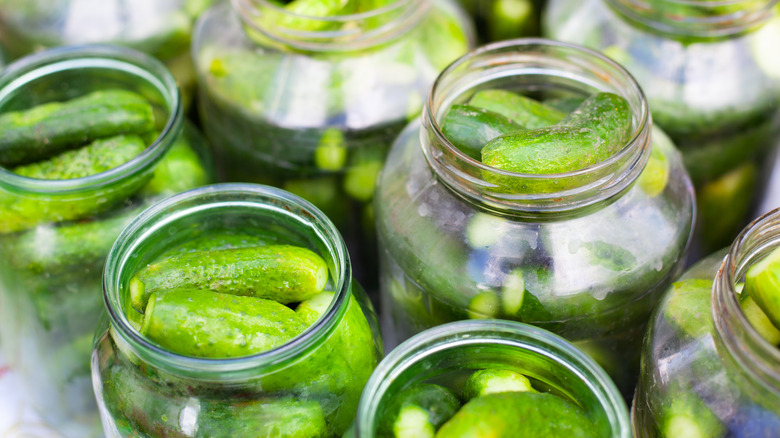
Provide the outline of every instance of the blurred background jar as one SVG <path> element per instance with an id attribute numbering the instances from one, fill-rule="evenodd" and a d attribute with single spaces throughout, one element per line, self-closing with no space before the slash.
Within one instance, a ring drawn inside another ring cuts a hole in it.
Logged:
<path id="1" fill-rule="evenodd" d="M 449 323 L 423 332 L 406 341 L 390 353 L 380 364 L 370 378 L 361 396 L 352 436 L 359 438 L 391 436 L 392 425 L 388 425 L 408 391 L 421 384 L 439 384 L 456 395 L 464 393 L 464 383 L 472 373 L 483 370 L 506 370 L 522 374 L 530 381 L 536 391 L 561 397 L 583 411 L 594 426 L 595 436 L 629 438 L 631 434 L 627 408 L 617 389 L 606 373 L 592 359 L 563 339 L 537 327 L 511 321 L 484 320 Z M 530 420 L 523 417 L 523 422 L 530 430 L 539 425 L 529 424 Z M 433 413 L 431 417 L 444 416 L 443 409 Z M 562 418 L 552 416 L 548 421 L 559 422 Z M 520 430 L 516 430 L 517 436 L 530 436 Z"/>
<path id="2" fill-rule="evenodd" d="M 312 202 L 336 223 L 349 246 L 357 277 L 371 290 L 376 286 L 376 253 L 372 205 L 375 183 L 390 145 L 410 117 L 417 117 L 427 92 L 439 71 L 469 49 L 472 39 L 472 26 L 458 5 L 449 0 L 404 0 L 372 2 L 379 7 L 355 14 L 342 11 L 323 17 L 307 16 L 265 0 L 234 0 L 217 5 L 202 16 L 194 35 L 193 49 L 200 89 L 199 106 L 202 125 L 208 138 L 213 141 L 221 180 L 265 183 L 284 188 Z M 371 3 L 352 1 L 346 5 Z"/>
<path id="3" fill-rule="evenodd" d="M 122 45 L 147 53 L 165 62 L 182 88 L 185 108 L 187 107 L 195 88 L 195 79 L 189 50 L 193 25 L 197 16 L 211 4 L 212 0 L 0 0 L 0 45 L 12 59 L 51 47 L 93 43 L 106 43 Z"/>
<path id="4" fill-rule="evenodd" d="M 0 346 L 4 358 L 21 380 L 25 396 L 44 420 L 66 436 L 82 438 L 101 435 L 89 369 L 92 338 L 102 312 L 101 278 L 105 257 L 122 228 L 146 207 L 162 198 L 209 182 L 212 175 L 207 147 L 195 129 L 184 122 L 179 91 L 171 74 L 160 62 L 140 52 L 113 46 L 85 46 L 54 49 L 24 58 L 8 66 L 0 77 L 0 114 L 80 97 L 95 91 L 117 89 L 135 92 L 149 102 L 155 115 L 154 129 L 143 152 L 118 167 L 93 175 L 75 179 L 45 180 L 20 175 L 0 166 L 0 270 Z"/>
<path id="5" fill-rule="evenodd" d="M 558 40 L 576 42 L 601 51 L 625 67 L 639 82 L 647 95 L 654 122 L 667 132 L 683 153 L 685 164 L 696 187 L 698 208 L 697 232 L 692 261 L 730 243 L 749 219 L 763 185 L 761 176 L 762 166 L 778 141 L 780 126 L 780 63 L 777 56 L 777 43 L 780 39 L 780 6 L 776 0 L 750 0 L 695 2 L 680 0 L 643 1 L 639 0 L 550 0 L 544 15 L 544 35 Z"/>
<path id="6" fill-rule="evenodd" d="M 92 360 L 93 383 L 100 406 L 106 437 L 164 436 L 253 438 L 259 434 L 283 437 L 311 436 L 326 437 L 341 436 L 353 420 L 362 389 L 382 355 L 382 343 L 374 311 L 364 291 L 352 280 L 349 256 L 342 238 L 330 220 L 309 203 L 280 189 L 252 184 L 223 184 L 196 189 L 168 199 L 148 209 L 123 231 L 108 255 L 104 277 L 104 296 L 109 316 L 97 333 Z M 171 250 L 211 235 L 225 233 L 305 247 L 320 255 L 329 267 L 330 279 L 325 289 L 333 292 L 333 297 L 320 318 L 302 333 L 279 347 L 249 356 L 221 358 L 192 357 L 172 352 L 141 335 L 128 316 L 133 310 L 128 291 L 130 280 L 137 271 Z"/>
<path id="7" fill-rule="evenodd" d="M 775 210 L 755 221 L 739 235 L 730 248 L 718 251 L 698 262 L 673 284 L 654 314 L 643 346 L 642 371 L 632 409 L 634 430 L 639 437 L 705 436 L 710 437 L 754 437 L 775 436 L 780 428 L 780 334 L 775 327 L 773 336 L 764 337 L 759 325 L 754 325 L 758 307 L 747 295 L 742 287 L 748 268 L 780 246 L 780 211 Z"/>
<path id="8" fill-rule="evenodd" d="M 628 397 L 635 384 L 641 340 L 651 310 L 671 280 L 681 272 L 693 224 L 694 198 L 690 181 L 676 149 L 662 132 L 653 128 L 642 91 L 628 73 L 612 61 L 586 48 L 547 40 L 531 39 L 491 44 L 468 54 L 446 69 L 437 80 L 420 121 L 410 124 L 394 144 L 379 183 L 375 202 L 380 253 L 380 276 L 384 334 L 390 347 L 422 330 L 451 321 L 478 318 L 512 319 L 543 327 L 569 340 L 592 355 L 607 370 Z M 514 173 L 490 167 L 462 153 L 443 135 L 440 126 L 451 105 L 468 101 L 477 90 L 498 88 L 527 93 L 543 101 L 573 97 L 582 98 L 603 90 L 625 97 L 632 116 L 630 140 L 618 153 L 599 164 L 572 172 L 548 175 Z"/>
<path id="9" fill-rule="evenodd" d="M 464 9 L 472 16 L 475 22 L 480 42 L 487 42 L 504 40 L 526 36 L 539 35 L 539 2 L 532 0 L 458 0 Z"/>

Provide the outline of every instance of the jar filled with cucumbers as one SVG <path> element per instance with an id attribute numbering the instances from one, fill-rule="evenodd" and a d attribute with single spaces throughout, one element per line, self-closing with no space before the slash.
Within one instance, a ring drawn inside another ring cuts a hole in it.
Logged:
<path id="1" fill-rule="evenodd" d="M 637 437 L 775 437 L 780 429 L 780 228 L 780 210 L 774 210 L 759 218 L 742 231 L 730 248 L 721 250 L 703 259 L 691 268 L 672 285 L 655 312 L 645 339 L 642 360 L 642 373 L 636 393 L 632 412 L 634 429 Z"/>
<path id="2" fill-rule="evenodd" d="M 139 52 L 112 46 L 84 46 L 54 49 L 13 62 L 0 76 L 0 258 L 0 347 L 9 365 L 20 377 L 25 396 L 46 421 L 67 437 L 100 436 L 99 420 L 90 377 L 89 364 L 92 339 L 102 311 L 101 274 L 109 249 L 126 224 L 144 209 L 164 197 L 208 183 L 212 175 L 208 149 L 195 129 L 184 122 L 179 92 L 171 74 L 159 61 Z"/>
<path id="3" fill-rule="evenodd" d="M 447 68 L 438 79 L 420 121 L 409 125 L 393 146 L 378 186 L 376 201 L 384 333 L 391 345 L 427 328 L 455 320 L 485 318 L 512 319 L 540 326 L 567 338 L 592 355 L 629 395 L 635 384 L 641 340 L 646 321 L 665 288 L 681 270 L 692 227 L 694 203 L 691 183 L 676 149 L 662 132 L 652 127 L 643 92 L 626 71 L 606 57 L 577 46 L 539 39 L 500 42 L 478 49 Z"/>
<path id="4" fill-rule="evenodd" d="M 186 107 L 194 92 L 195 78 L 189 50 L 194 21 L 214 0 L 13 0 L 0 0 L 0 48 L 5 49 L 11 58 L 18 58 L 40 50 L 59 46 L 100 43 L 121 45 L 147 53 L 163 61 L 170 69 L 183 91 L 183 100 Z"/>
<path id="5" fill-rule="evenodd" d="M 685 164 L 696 187 L 698 210 L 696 243 L 693 254 L 696 259 L 730 244 L 740 230 L 750 220 L 750 213 L 762 189 L 762 166 L 780 139 L 780 59 L 777 55 L 777 45 L 780 40 L 780 3 L 776 0 L 701 1 L 675 0 L 642 1 L 637 0 L 551 0 L 545 14 L 545 35 L 558 40 L 574 42 L 602 51 L 625 67 L 637 80 L 646 92 L 654 122 L 665 130 L 682 151 Z"/>
<path id="6" fill-rule="evenodd" d="M 276 188 L 249 184 L 224 184 L 196 189 L 165 200 L 144 212 L 123 231 L 109 254 L 104 275 L 104 292 L 109 318 L 96 335 L 92 366 L 94 385 L 107 437 L 149 437 L 154 436 L 248 438 L 260 436 L 287 437 L 340 437 L 354 419 L 360 394 L 383 352 L 375 314 L 365 293 L 353 279 L 346 246 L 332 222 L 320 211 L 301 198 Z"/>
<path id="7" fill-rule="evenodd" d="M 604 371 L 592 359 L 565 340 L 543 329 L 514 321 L 484 320 L 450 323 L 421 333 L 403 343 L 382 361 L 367 384 L 361 397 L 352 436 L 357 438 L 458 437 L 569 437 L 629 438 L 631 433 L 627 407 L 616 387 Z"/>
<path id="8" fill-rule="evenodd" d="M 204 130 L 214 145 L 218 168 L 222 180 L 256 182 L 277 186 L 306 198 L 327 214 L 339 227 L 353 256 L 356 274 L 370 286 L 376 284 L 376 254 L 372 200 L 376 180 L 390 145 L 410 117 L 418 116 L 425 95 L 439 71 L 469 49 L 472 36 L 471 25 L 454 0 L 348 0 L 344 1 L 300 0 L 279 3 L 267 0 L 236 0 L 217 5 L 204 15 L 196 30 L 193 47 L 200 88 L 199 110 Z"/>

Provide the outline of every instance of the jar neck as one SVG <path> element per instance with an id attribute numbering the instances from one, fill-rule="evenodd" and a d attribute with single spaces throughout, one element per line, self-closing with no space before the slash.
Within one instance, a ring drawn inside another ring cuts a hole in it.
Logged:
<path id="1" fill-rule="evenodd" d="M 436 81 L 423 110 L 421 139 L 424 155 L 440 181 L 466 200 L 488 210 L 536 220 L 545 217 L 559 218 L 578 215 L 591 208 L 598 208 L 627 191 L 642 171 L 649 158 L 651 143 L 651 121 L 644 95 L 633 77 L 615 62 L 593 51 L 574 45 L 542 39 L 524 39 L 487 45 L 464 56 L 444 70 Z M 479 89 L 492 88 L 515 88 L 519 86 L 530 91 L 561 90 L 585 94 L 612 92 L 626 99 L 633 115 L 632 130 L 629 141 L 614 155 L 602 162 L 583 169 L 557 174 L 522 174 L 493 168 L 464 154 L 445 137 L 441 129 L 441 123 L 451 105 L 463 102 Z M 546 187 L 541 190 L 517 188 Z"/>
<path id="2" fill-rule="evenodd" d="M 397 0 L 384 7 L 357 13 L 329 16 L 313 16 L 293 12 L 269 0 L 231 0 L 232 5 L 249 32 L 271 44 L 294 50 L 320 52 L 346 52 L 367 49 L 382 45 L 403 35 L 419 22 L 431 6 L 431 0 Z"/>
<path id="3" fill-rule="evenodd" d="M 749 32 L 761 26 L 775 14 L 778 0 L 710 0 L 706 1 L 696 0 L 605 0 L 612 8 L 629 21 L 638 26 L 675 38 L 706 40 L 728 38 Z"/>
<path id="4" fill-rule="evenodd" d="M 0 167 L 0 188 L 15 194 L 57 196 L 100 190 L 125 180 L 129 180 L 151 170 L 170 148 L 182 131 L 184 118 L 180 92 L 172 75 L 162 63 L 143 53 L 115 46 L 99 45 L 87 45 L 51 49 L 22 59 L 10 65 L 0 76 L 0 112 L 27 109 L 29 101 L 41 103 L 66 100 L 77 96 L 69 95 L 75 90 L 81 91 L 77 85 L 62 86 L 70 81 L 85 82 L 84 77 L 91 78 L 84 87 L 83 94 L 109 87 L 132 87 L 133 91 L 141 93 L 163 112 L 167 118 L 159 136 L 140 154 L 126 163 L 104 172 L 86 177 L 63 180 L 44 180 L 25 177 Z"/>
<path id="5" fill-rule="evenodd" d="M 103 276 L 103 292 L 113 339 L 120 351 L 168 373 L 186 378 L 214 381 L 246 381 L 285 367 L 323 343 L 336 328 L 346 312 L 352 285 L 351 269 L 345 244 L 332 222 L 321 212 L 305 200 L 276 188 L 251 184 L 220 184 L 199 188 L 174 196 L 149 208 L 128 225 L 115 242 L 107 258 Z M 263 228 L 264 227 L 306 244 L 320 253 L 327 262 L 336 295 L 324 315 L 303 333 L 289 342 L 273 350 L 245 357 L 218 359 L 189 357 L 170 352 L 149 341 L 133 328 L 125 311 L 125 299 L 130 279 L 140 268 L 153 261 L 165 250 L 214 230 Z"/>
<path id="6" fill-rule="evenodd" d="M 362 393 L 355 422 L 355 437 L 360 438 L 373 438 L 385 410 L 400 391 L 411 385 L 438 378 L 449 381 L 453 379 L 452 372 L 463 371 L 470 372 L 489 367 L 505 367 L 519 372 L 550 386 L 553 392 L 570 397 L 572 402 L 581 406 L 591 418 L 597 419 L 596 426 L 602 436 L 630 438 L 630 423 L 625 403 L 611 379 L 592 359 L 560 337 L 537 327 L 512 321 L 491 320 L 449 322 L 408 339 L 386 356 L 371 376 Z"/>
<path id="7" fill-rule="evenodd" d="M 712 299 L 712 312 L 718 344 L 730 359 L 759 391 L 767 391 L 780 398 L 780 349 L 766 341 L 753 327 L 741 310 L 736 285 L 743 282 L 748 269 L 780 245 L 780 209 L 768 213 L 754 221 L 738 236 L 723 261 L 714 281 Z"/>

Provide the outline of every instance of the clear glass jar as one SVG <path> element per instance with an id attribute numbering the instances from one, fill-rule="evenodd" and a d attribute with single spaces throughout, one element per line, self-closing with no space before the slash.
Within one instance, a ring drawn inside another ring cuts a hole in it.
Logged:
<path id="1" fill-rule="evenodd" d="M 118 44 L 144 52 L 163 60 L 170 69 L 182 88 L 186 106 L 195 88 L 195 79 L 189 50 L 193 25 L 197 16 L 211 4 L 212 0 L 0 0 L 0 44 L 13 59 L 47 48 L 59 46 L 96 43 Z"/>
<path id="2" fill-rule="evenodd" d="M 332 222 L 308 202 L 279 189 L 249 184 L 225 184 L 200 188 L 168 199 L 147 210 L 123 231 L 109 254 L 104 275 L 104 296 L 109 318 L 96 336 L 92 365 L 94 384 L 107 437 L 179 436 L 184 437 L 256 437 L 260 431 L 271 436 L 315 436 L 295 433 L 315 419 L 307 414 L 313 405 L 327 424 L 327 436 L 341 436 L 354 418 L 361 391 L 382 354 L 381 340 L 375 314 L 364 292 L 352 279 L 349 258 L 344 242 Z M 125 313 L 128 282 L 137 270 L 170 249 L 210 231 L 239 230 L 310 248 L 321 255 L 329 265 L 334 298 L 324 315 L 302 334 L 278 348 L 251 356 L 223 359 L 195 358 L 172 353 L 149 341 L 133 328 Z"/>
<path id="3" fill-rule="evenodd" d="M 741 309 L 737 292 L 737 284 L 743 282 L 748 268 L 780 245 L 780 211 L 775 210 L 757 219 L 742 232 L 729 249 L 723 249 L 701 260 L 674 283 L 655 312 L 645 340 L 642 359 L 642 374 L 636 392 L 632 413 L 635 435 L 642 437 L 668 436 L 747 437 L 776 436 L 780 427 L 780 349 L 766 341 L 753 327 Z"/>
<path id="4" fill-rule="evenodd" d="M 281 187 L 311 201 L 336 223 L 348 244 L 358 278 L 372 289 L 375 282 L 376 252 L 371 201 L 376 179 L 390 145 L 410 117 L 418 116 L 425 95 L 439 71 L 471 47 L 471 27 L 465 15 L 452 0 L 398 0 L 386 7 L 362 14 L 319 18 L 294 15 L 266 0 L 236 0 L 215 6 L 203 16 L 196 29 L 193 48 L 200 88 L 199 107 L 204 132 L 213 143 L 222 180 L 257 182 Z M 325 29 L 302 32 L 296 26 L 308 29 Z"/>
<path id="5" fill-rule="evenodd" d="M 447 68 L 436 82 L 421 119 L 407 127 L 392 148 L 378 186 L 376 202 L 384 335 L 391 345 L 425 329 L 453 320 L 493 317 L 518 320 L 549 329 L 591 353 L 627 393 L 633 389 L 638 365 L 640 342 L 649 313 L 672 278 L 681 272 L 685 249 L 691 233 L 694 207 L 693 191 L 677 150 L 661 132 L 652 128 L 643 93 L 627 72 L 609 59 L 581 47 L 537 38 L 492 44 L 472 52 Z M 468 100 L 475 91 L 488 88 L 504 88 L 537 92 L 543 96 L 582 95 L 605 90 L 625 97 L 633 114 L 633 139 L 608 160 L 583 170 L 555 175 L 520 174 L 494 169 L 463 154 L 444 137 L 439 126 L 450 105 Z M 517 187 L 541 187 L 556 187 L 552 192 L 517 191 Z M 651 175 L 663 167 L 660 180 Z M 643 173 L 652 155 L 655 163 Z"/>
<path id="6" fill-rule="evenodd" d="M 596 426 L 600 437 L 629 438 L 631 433 L 627 407 L 614 384 L 603 370 L 590 358 L 565 340 L 549 332 L 533 326 L 512 321 L 485 320 L 454 322 L 428 330 L 413 337 L 388 354 L 370 378 L 362 394 L 354 427 L 354 436 L 358 438 L 374 438 L 379 423 L 398 394 L 409 386 L 424 382 L 435 383 L 449 387 L 458 395 L 466 378 L 472 371 L 489 368 L 507 369 L 526 375 L 536 387 L 566 398 L 583 409 Z"/>
<path id="7" fill-rule="evenodd" d="M 614 59 L 631 72 L 646 92 L 655 123 L 664 129 L 681 149 L 686 166 L 696 187 L 698 208 L 696 259 L 729 244 L 745 224 L 762 186 L 760 182 L 761 166 L 780 137 L 780 67 L 776 45 L 780 38 L 780 7 L 777 0 L 743 0 L 694 2 L 686 0 L 551 0 L 544 14 L 544 35 L 558 40 L 576 42 L 601 51 Z"/>
<path id="8" fill-rule="evenodd" d="M 485 42 L 505 40 L 525 36 L 538 35 L 539 31 L 538 14 L 538 1 L 534 0 L 459 0 L 459 2 L 474 19 L 480 40 Z"/>
<path id="9" fill-rule="evenodd" d="M 26 397 L 47 422 L 67 436 L 82 438 L 100 435 L 99 421 L 89 373 L 91 343 L 101 312 L 101 275 L 106 255 L 124 226 L 145 208 L 163 197 L 207 183 L 211 177 L 208 149 L 194 129 L 184 123 L 178 89 L 172 76 L 160 62 L 139 52 L 110 46 L 85 46 L 54 49 L 24 58 L 10 65 L 0 76 L 0 113 L 73 98 L 96 90 L 116 88 L 134 91 L 148 99 L 155 108 L 158 137 L 139 156 L 116 168 L 88 177 L 56 181 L 27 178 L 0 167 L 0 327 L 0 348 L 4 357 L 20 378 Z"/>

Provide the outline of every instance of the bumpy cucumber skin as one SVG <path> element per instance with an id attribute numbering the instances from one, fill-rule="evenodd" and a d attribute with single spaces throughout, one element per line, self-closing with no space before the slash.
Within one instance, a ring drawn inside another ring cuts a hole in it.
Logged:
<path id="1" fill-rule="evenodd" d="M 246 295 L 274 300 L 284 304 L 303 301 L 324 289 L 328 276 L 328 268 L 320 256 L 305 248 L 288 245 L 270 245 L 260 247 L 242 248 L 186 253 L 168 258 L 148 266 L 134 276 L 130 283 L 130 290 L 133 307 L 142 311 L 148 297 L 156 291 L 183 288 L 192 288 L 237 295 Z"/>
<path id="2" fill-rule="evenodd" d="M 65 149 L 85 144 L 98 138 L 124 134 L 141 134 L 151 131 L 155 128 L 153 111 L 148 101 L 138 94 L 124 90 L 105 90 L 96 92 L 62 103 L 52 103 L 39 106 L 26 111 L 13 112 L 0 115 L 0 132 L 4 133 L 0 141 L 0 165 L 9 166 L 44 159 Z"/>
<path id="3" fill-rule="evenodd" d="M 185 125 L 185 133 L 180 136 L 157 166 L 151 179 L 141 190 L 139 195 L 143 197 L 157 197 L 170 196 L 207 184 L 212 178 L 212 169 L 203 162 L 198 154 L 192 146 L 189 137 L 197 135 L 189 127 Z"/>
<path id="4" fill-rule="evenodd" d="M 494 112 L 468 105 L 453 105 L 450 109 L 442 122 L 442 132 L 451 143 L 467 155 L 477 160 L 481 159 L 481 149 L 489 142 L 497 137 L 508 134 L 523 131 L 523 127 L 514 123 L 502 115 Z"/>
<path id="5" fill-rule="evenodd" d="M 250 437 L 257 438 L 323 438 L 328 436 L 326 422 L 320 405 L 317 401 L 302 400 L 290 398 L 254 401 L 236 406 L 226 402 L 217 401 L 209 403 L 201 409 L 201 418 L 198 427 L 198 437 L 221 438 Z"/>
<path id="6" fill-rule="evenodd" d="M 612 93 L 598 93 L 589 97 L 574 111 L 561 121 L 559 125 L 591 129 L 604 143 L 599 150 L 599 161 L 602 161 L 617 152 L 626 144 L 629 139 L 632 117 L 628 103 L 624 98 Z"/>
<path id="7" fill-rule="evenodd" d="M 505 90 L 497 89 L 488 89 L 477 92 L 469 101 L 469 105 L 491 111 L 502 115 L 515 123 L 528 129 L 536 129 L 559 123 L 566 118 L 566 114 L 531 98 Z"/>
<path id="8" fill-rule="evenodd" d="M 439 428 L 455 414 L 461 406 L 461 402 L 452 391 L 442 386 L 428 383 L 421 383 L 409 387 L 400 392 L 395 398 L 389 409 L 381 418 L 377 436 L 384 437 L 402 437 L 398 434 L 400 417 L 402 410 L 411 406 L 419 408 L 427 414 L 427 428 L 425 422 L 420 426 L 425 429 L 429 429 L 435 432 Z"/>
<path id="9" fill-rule="evenodd" d="M 485 369 L 474 372 L 466 381 L 463 391 L 463 400 L 469 400 L 481 396 L 494 393 L 509 392 L 523 392 L 527 391 L 536 392 L 527 377 L 519 373 L 510 370 L 498 369 Z"/>
<path id="10" fill-rule="evenodd" d="M 594 437 L 598 436 L 592 423 L 581 409 L 560 397 L 545 393 L 514 392 L 487 395 L 475 398 L 467 403 L 447 422 L 437 431 L 436 438 L 503 436 L 523 436 L 579 438 Z"/>
<path id="11" fill-rule="evenodd" d="M 177 289 L 150 296 L 145 312 L 141 334 L 168 350 L 185 356 L 219 358 L 247 356 L 267 351 L 282 345 L 304 331 L 307 326 L 291 309 L 274 301 L 260 298 L 229 295 L 194 289 Z"/>

